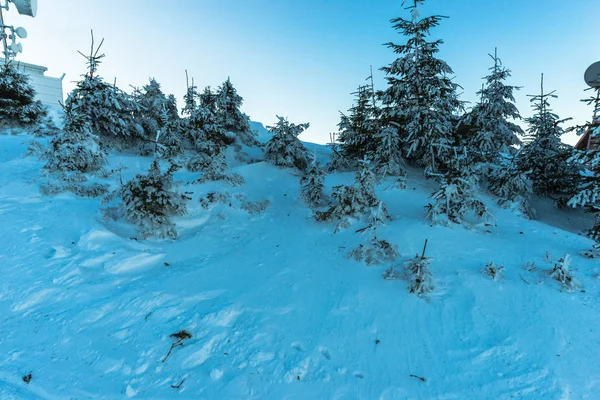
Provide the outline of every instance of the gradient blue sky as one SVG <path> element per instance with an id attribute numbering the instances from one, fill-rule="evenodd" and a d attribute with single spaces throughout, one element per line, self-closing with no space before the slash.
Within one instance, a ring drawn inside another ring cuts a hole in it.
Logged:
<path id="1" fill-rule="evenodd" d="M 19 16 L 14 8 L 5 15 L 6 23 L 25 26 L 29 32 L 20 60 L 48 66 L 50 76 L 65 74 L 65 94 L 84 71 L 84 60 L 76 51 L 89 49 L 91 28 L 98 39 L 105 38 L 103 49 L 107 55 L 98 72 L 110 83 L 116 76 L 119 87 L 129 90 L 129 85 L 142 86 L 151 76 L 161 82 L 164 92 L 176 94 L 180 106 L 185 89 L 185 68 L 200 88 L 209 85 L 216 87 L 229 76 L 245 100 L 243 109 L 254 120 L 271 125 L 279 114 L 297 123 L 310 122 L 311 126 L 301 139 L 322 143 L 327 142 L 339 119 L 339 110 L 348 110 L 352 101 L 350 94 L 369 74 L 369 66 L 373 65 L 377 90 L 384 88 L 384 75 L 377 69 L 396 58 L 382 43 L 391 41 L 400 42 L 405 40 L 392 29 L 389 20 L 398 16 L 408 17 L 399 0 L 360 1 L 356 0 L 174 0 L 40 0 L 36 19 Z M 488 56 L 497 45 L 500 58 L 513 73 L 510 83 L 524 87 L 517 95 L 517 104 L 524 118 L 532 114 L 527 94 L 538 94 L 540 73 L 544 72 L 547 90 L 556 89 L 559 98 L 553 101 L 553 108 L 562 117 L 572 116 L 578 124 L 591 118 L 591 109 L 578 101 L 584 96 L 583 72 L 590 63 L 600 60 L 600 24 L 597 19 L 598 0 L 427 0 L 421 15 L 440 14 L 450 16 L 433 33 L 433 38 L 445 39 L 439 55 L 454 69 L 456 82 L 463 87 L 463 100 L 474 101 L 491 61 Z M 562 139 L 572 144 L 578 139 L 573 133 Z"/>

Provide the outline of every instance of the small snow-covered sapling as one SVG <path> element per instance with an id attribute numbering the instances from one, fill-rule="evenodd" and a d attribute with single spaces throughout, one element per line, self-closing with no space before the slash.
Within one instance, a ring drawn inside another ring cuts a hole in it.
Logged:
<path id="1" fill-rule="evenodd" d="M 368 265 L 377 265 L 387 261 L 394 261 L 399 255 L 397 250 L 397 246 L 377 237 L 377 227 L 384 224 L 384 219 L 382 218 L 383 210 L 383 202 L 379 201 L 379 206 L 371 209 L 370 217 L 371 223 L 366 227 L 358 230 L 355 232 L 363 232 L 366 230 L 372 230 L 372 239 L 365 245 L 361 244 L 355 249 L 349 252 L 348 256 L 362 262 L 363 258 Z"/>
<path id="2" fill-rule="evenodd" d="M 532 272 L 536 270 L 538 268 L 535 266 L 535 262 L 529 261 L 527 261 L 525 267 L 524 265 L 523 269 L 529 272 Z"/>
<path id="3" fill-rule="evenodd" d="M 392 261 L 400 255 L 397 250 L 397 246 L 392 244 L 385 240 L 378 240 L 375 235 L 372 240 L 366 245 L 361 244 L 356 248 L 349 252 L 348 256 L 362 262 L 363 258 L 367 265 L 378 265 L 385 261 Z"/>
<path id="4" fill-rule="evenodd" d="M 425 256 L 427 244 L 427 239 L 425 242 L 423 251 L 421 256 L 417 255 L 406 263 L 406 271 L 409 278 L 409 291 L 416 294 L 420 297 L 427 296 L 434 288 L 433 279 L 428 267 L 432 259 Z"/>
<path id="5" fill-rule="evenodd" d="M 486 264 L 486 266 L 483 271 L 484 274 L 490 276 L 493 280 L 497 280 L 501 275 L 504 269 L 504 267 L 500 265 L 497 265 L 493 262 L 491 262 Z"/>
<path id="6" fill-rule="evenodd" d="M 240 208 L 248 213 L 253 215 L 262 213 L 266 211 L 269 207 L 271 203 L 269 199 L 264 199 L 255 201 L 251 201 L 247 199 L 245 195 L 241 194 L 238 194 L 233 197 L 240 202 Z"/>
<path id="7" fill-rule="evenodd" d="M 327 198 L 323 190 L 324 184 L 325 174 L 316 161 L 316 153 L 312 158 L 311 164 L 300 179 L 301 190 L 300 191 L 302 198 L 309 207 L 314 208 L 327 204 Z"/>
<path id="8" fill-rule="evenodd" d="M 576 278 L 572 276 L 570 269 L 571 263 L 571 258 L 569 254 L 566 254 L 564 257 L 559 259 L 558 263 L 556 263 L 550 275 L 558 281 L 569 291 L 573 291 L 578 289 L 581 287 L 581 283 Z"/>
<path id="9" fill-rule="evenodd" d="M 385 271 L 382 275 L 383 279 L 388 280 L 396 280 L 401 279 L 401 273 L 395 270 L 395 265 L 391 265 L 390 268 Z"/>

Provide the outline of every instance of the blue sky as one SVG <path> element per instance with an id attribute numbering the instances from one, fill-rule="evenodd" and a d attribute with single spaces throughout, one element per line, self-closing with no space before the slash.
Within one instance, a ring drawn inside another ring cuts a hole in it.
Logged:
<path id="1" fill-rule="evenodd" d="M 382 44 L 390 41 L 401 42 L 404 38 L 392 29 L 389 20 L 398 16 L 408 17 L 399 0 L 360 1 L 356 0 L 180 0 L 168 2 L 153 0 L 50 0 L 40 0 L 36 19 L 19 16 L 14 9 L 5 14 L 7 23 L 26 27 L 29 31 L 20 60 L 49 66 L 49 75 L 58 76 L 66 72 L 65 91 L 70 90 L 78 76 L 84 72 L 84 60 L 76 51 L 89 49 L 89 31 L 93 28 L 97 39 L 105 38 L 104 51 L 107 55 L 98 73 L 111 82 L 116 78 L 121 89 L 130 90 L 129 85 L 141 86 L 152 76 L 161 83 L 165 92 L 176 94 L 180 103 L 185 90 L 185 68 L 199 87 L 217 86 L 229 76 L 245 100 L 243 109 L 254 120 L 269 124 L 275 122 L 277 113 L 297 123 L 310 122 L 312 127 L 303 134 L 302 139 L 324 143 L 336 129 L 340 110 L 348 110 L 352 101 L 350 94 L 369 74 L 369 66 L 373 65 L 377 90 L 385 87 L 384 76 L 378 69 L 392 61 L 395 56 Z M 591 118 L 591 109 L 578 101 L 586 96 L 583 73 L 588 65 L 600 59 L 600 25 L 597 20 L 597 0 L 428 0 L 421 12 L 423 16 L 435 13 L 450 16 L 433 33 L 432 37 L 445 39 L 440 54 L 455 71 L 455 79 L 463 88 L 463 100 L 474 101 L 491 61 L 488 55 L 497 47 L 500 58 L 514 73 L 509 83 L 524 87 L 517 95 L 517 104 L 524 118 L 532 114 L 527 94 L 538 94 L 540 73 L 544 72 L 547 90 L 556 89 L 559 98 L 553 101 L 553 109 L 562 117 L 572 116 L 578 124 Z M 572 133 L 562 140 L 573 144 L 577 138 Z"/>

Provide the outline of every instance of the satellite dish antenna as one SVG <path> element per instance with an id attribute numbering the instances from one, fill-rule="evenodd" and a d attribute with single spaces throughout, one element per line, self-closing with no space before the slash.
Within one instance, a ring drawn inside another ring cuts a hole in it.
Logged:
<path id="1" fill-rule="evenodd" d="M 15 5 L 19 14 L 35 17 L 37 13 L 37 0 L 8 0 Z"/>
<path id="2" fill-rule="evenodd" d="M 585 82 L 591 87 L 596 88 L 600 87 L 600 61 L 589 66 L 585 72 L 584 77 Z"/>
<path id="3" fill-rule="evenodd" d="M 27 38 L 27 33 L 26 29 L 22 27 L 19 27 L 15 29 L 15 33 L 18 37 L 23 39 Z"/>
<path id="4" fill-rule="evenodd" d="M 22 44 L 20 43 L 12 43 L 10 47 L 11 47 L 11 50 L 15 53 L 21 53 L 22 51 Z"/>

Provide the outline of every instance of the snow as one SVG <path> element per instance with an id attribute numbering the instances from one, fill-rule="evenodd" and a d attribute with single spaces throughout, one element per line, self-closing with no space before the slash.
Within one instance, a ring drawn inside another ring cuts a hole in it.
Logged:
<path id="1" fill-rule="evenodd" d="M 84 199 L 68 194 L 48 198 L 38 193 L 41 162 L 22 157 L 29 137 L 0 135 L 0 385 L 0 399 L 119 399 L 123 398 L 292 399 L 510 399 L 595 399 L 600 391 L 600 333 L 596 322 L 600 316 L 600 268 L 597 260 L 581 256 L 593 243 L 577 233 L 587 221 L 578 210 L 556 210 L 541 202 L 538 221 L 529 221 L 498 207 L 492 197 L 480 197 L 496 216 L 498 226 L 477 225 L 473 228 L 430 226 L 423 215 L 436 182 L 422 180 L 422 171 L 408 169 L 407 190 L 394 189 L 391 180 L 376 188 L 394 220 L 378 230 L 378 236 L 399 246 L 398 267 L 421 251 L 426 238 L 435 288 L 428 301 L 409 293 L 406 280 L 383 280 L 382 275 L 389 265 L 371 266 L 346 258 L 349 250 L 370 240 L 369 234 L 354 233 L 360 224 L 333 235 L 334 225 L 315 223 L 299 195 L 299 173 L 260 162 L 233 167 L 247 183 L 234 188 L 221 181 L 181 187 L 193 193 L 188 215 L 175 219 L 181 237 L 175 242 L 134 240 L 131 228 L 101 220 L 99 199 Z M 271 200 L 266 212 L 254 215 L 226 204 L 203 210 L 197 199 L 215 190 L 244 194 L 250 201 Z M 572 257 L 571 272 L 582 285 L 583 291 L 567 292 L 549 275 L 555 263 L 567 253 Z M 110 166 L 125 165 L 123 180 L 146 170 L 150 158 L 110 155 Z M 329 195 L 332 186 L 353 183 L 353 173 L 330 174 L 324 182 Z M 174 341 L 170 335 L 184 329 L 193 335 L 164 359 Z M 505 267 L 497 282 L 482 273 L 489 262 Z M 181 170 L 175 177 L 189 183 L 198 176 Z M 312 144 L 322 162 L 329 150 Z M 29 385 L 21 378 L 31 372 Z M 259 139 L 264 143 L 266 134 L 259 130 Z"/>

